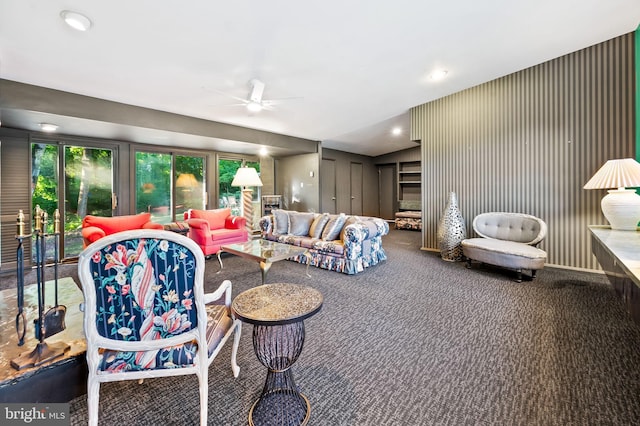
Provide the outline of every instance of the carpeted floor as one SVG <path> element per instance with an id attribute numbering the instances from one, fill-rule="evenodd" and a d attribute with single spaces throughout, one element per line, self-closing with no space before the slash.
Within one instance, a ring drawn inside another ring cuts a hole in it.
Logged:
<path id="1" fill-rule="evenodd" d="M 443 262 L 436 253 L 420 251 L 420 233 L 392 230 L 383 242 L 389 260 L 354 277 L 313 268 L 309 269 L 313 278 L 306 278 L 303 265 L 285 261 L 273 264 L 266 281 L 309 284 L 324 293 L 323 310 L 306 321 L 306 342 L 301 356 L 293 368 L 297 384 L 312 403 L 310 425 L 640 425 L 640 327 L 631 321 L 604 275 L 547 268 L 539 272 L 535 281 L 514 282 L 512 272 L 479 265 L 468 271 L 463 263 Z M 135 382 L 102 384 L 100 425 L 190 425 L 199 423 L 197 382 L 194 376 L 146 380 L 141 386 Z M 230 342 L 210 367 L 209 425 L 246 425 L 248 410 L 262 389 L 265 371 L 254 355 L 251 338 L 252 325 L 244 325 L 239 353 L 240 376 L 234 380 L 230 366 Z M 221 274 L 215 257 L 207 261 L 207 284 L 210 289 L 226 278 L 233 282 L 234 295 L 261 282 L 257 264 L 232 256 L 225 256 Z M 87 424 L 85 396 L 71 401 L 71 425 Z"/>

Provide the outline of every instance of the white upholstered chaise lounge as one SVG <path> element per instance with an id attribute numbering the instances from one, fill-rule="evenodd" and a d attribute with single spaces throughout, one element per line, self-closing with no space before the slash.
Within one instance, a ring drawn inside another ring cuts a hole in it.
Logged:
<path id="1" fill-rule="evenodd" d="M 530 270 L 532 279 L 536 277 L 536 271 L 543 268 L 547 257 L 546 252 L 534 246 L 543 240 L 547 232 L 547 227 L 544 221 L 534 216 L 518 213 L 491 212 L 481 214 L 475 217 L 473 223 L 473 229 L 480 238 L 464 239 L 462 243 L 463 254 L 467 261 L 467 267 L 470 268 L 472 260 L 514 270 L 517 272 L 517 282 L 522 282 L 522 270 Z"/>

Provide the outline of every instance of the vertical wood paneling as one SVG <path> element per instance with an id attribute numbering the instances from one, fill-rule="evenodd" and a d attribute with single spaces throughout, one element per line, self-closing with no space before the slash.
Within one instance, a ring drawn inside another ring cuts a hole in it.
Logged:
<path id="1" fill-rule="evenodd" d="M 19 210 L 23 209 L 28 224 L 31 219 L 30 214 L 30 185 L 31 179 L 28 168 L 30 151 L 24 149 L 28 136 L 17 131 L 14 136 L 11 131 L 5 131 L 1 137 L 0 146 L 0 165 L 2 188 L 1 221 L 1 257 L 0 270 L 10 270 L 16 268 L 16 251 L 18 244 L 16 238 L 16 218 Z M 25 244 L 25 250 L 24 257 L 26 265 L 30 264 L 31 249 L 29 244 Z"/>
<path id="2" fill-rule="evenodd" d="M 591 251 L 588 224 L 607 224 L 600 210 L 600 200 L 607 193 L 603 190 L 583 190 L 583 185 L 605 161 L 616 158 L 635 157 L 634 60 L 634 34 L 625 35 L 412 109 L 411 113 L 412 127 L 411 139 L 421 140 L 423 183 L 423 247 L 437 250 L 436 227 L 450 191 L 455 191 L 470 234 L 473 216 L 486 211 L 511 211 L 532 214 L 545 220 L 549 228 L 548 236 L 540 247 L 548 252 L 548 264 L 587 269 L 599 269 Z"/>

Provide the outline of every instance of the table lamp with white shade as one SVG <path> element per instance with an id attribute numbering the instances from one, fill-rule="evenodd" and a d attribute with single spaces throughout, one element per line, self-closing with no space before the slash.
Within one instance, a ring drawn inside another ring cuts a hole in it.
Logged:
<path id="1" fill-rule="evenodd" d="M 261 187 L 263 184 L 255 168 L 243 166 L 238 169 L 231 184 L 233 186 L 238 186 L 242 187 L 242 196 L 243 200 L 242 204 L 243 214 L 246 220 L 246 226 L 250 234 L 253 230 L 252 192 L 252 187 Z"/>
<path id="2" fill-rule="evenodd" d="M 632 189 L 625 189 L 625 187 L 640 187 L 640 163 L 631 158 L 622 159 L 608 160 L 584 186 L 584 189 L 610 189 L 601 202 L 602 212 L 614 230 L 631 230 L 635 231 L 640 220 L 640 196 Z"/>

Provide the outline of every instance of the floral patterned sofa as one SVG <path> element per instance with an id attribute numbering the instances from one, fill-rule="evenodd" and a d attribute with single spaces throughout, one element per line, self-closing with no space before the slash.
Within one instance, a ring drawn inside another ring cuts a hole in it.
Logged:
<path id="1" fill-rule="evenodd" d="M 382 246 L 382 237 L 389 232 L 389 227 L 387 222 L 379 218 L 354 216 L 342 214 L 332 215 L 325 213 L 300 212 L 275 209 L 270 215 L 262 217 L 259 224 L 263 239 L 274 241 L 308 248 L 308 252 L 289 259 L 300 263 L 312 265 L 321 268 L 348 274 L 356 274 L 386 259 L 386 254 Z"/>

